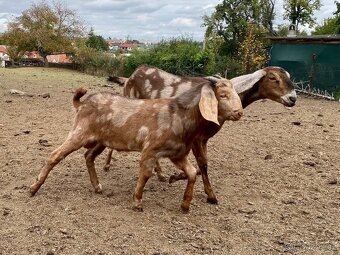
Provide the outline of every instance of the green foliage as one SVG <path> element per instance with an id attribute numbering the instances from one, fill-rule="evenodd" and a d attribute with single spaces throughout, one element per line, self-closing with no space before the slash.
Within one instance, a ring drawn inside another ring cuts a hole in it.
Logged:
<path id="1" fill-rule="evenodd" d="M 213 54 L 209 51 L 203 50 L 201 44 L 192 40 L 192 39 L 182 37 L 182 38 L 161 41 L 158 45 L 153 48 L 146 50 L 133 50 L 131 56 L 123 58 L 123 68 L 121 66 L 114 71 L 120 75 L 129 76 L 140 64 L 148 64 L 162 69 L 169 72 L 180 75 L 197 75 L 211 73 L 214 68 L 211 62 L 213 59 Z"/>
<path id="2" fill-rule="evenodd" d="M 311 34 L 316 35 L 323 35 L 336 34 L 340 34 L 340 3 L 336 2 L 335 2 L 337 7 L 337 11 L 334 12 L 334 17 L 331 17 L 324 19 L 321 25 L 316 26 L 314 32 Z"/>
<path id="3" fill-rule="evenodd" d="M 285 11 L 284 18 L 288 19 L 291 23 L 296 25 L 297 31 L 298 29 L 299 24 L 304 25 L 308 25 L 312 27 L 315 23 L 315 17 L 313 17 L 313 15 L 314 11 L 319 10 L 321 6 L 320 0 L 298 0 L 300 1 L 292 0 L 284 0 L 284 3 L 283 7 Z"/>
<path id="4" fill-rule="evenodd" d="M 89 33 L 88 38 L 86 42 L 86 46 L 90 47 L 91 48 L 95 49 L 99 51 L 108 51 L 109 49 L 109 47 L 106 41 L 102 36 L 96 35 L 94 33 L 92 28 L 91 31 Z"/>
<path id="5" fill-rule="evenodd" d="M 203 26 L 206 27 L 205 40 L 207 45 L 211 45 L 210 41 L 214 41 L 217 37 L 223 39 L 223 44 L 220 49 L 223 50 L 223 54 L 229 55 L 231 57 L 236 57 L 240 46 L 247 34 L 248 30 L 248 24 L 253 23 L 257 24 L 265 29 L 270 35 L 273 31 L 272 22 L 275 16 L 274 9 L 274 2 L 269 0 L 224 0 L 222 3 L 217 5 L 211 16 L 203 16 Z"/>
<path id="6" fill-rule="evenodd" d="M 336 101 L 339 101 L 340 99 L 340 87 L 338 87 L 334 90 L 333 94 Z"/>
<path id="7" fill-rule="evenodd" d="M 89 74 L 101 76 L 107 75 L 112 73 L 112 71 L 113 67 L 117 65 L 118 61 L 113 56 L 103 52 L 98 51 L 95 49 L 87 47 L 82 47 L 84 48 L 79 48 L 76 52 L 74 56 L 74 63 L 78 66 L 79 70 L 80 70 Z"/>
<path id="8" fill-rule="evenodd" d="M 333 18 L 326 18 L 321 25 L 316 26 L 314 31 L 311 33 L 314 35 L 325 35 L 336 34 L 339 30 L 340 25 L 337 24 L 337 18 L 335 17 Z"/>

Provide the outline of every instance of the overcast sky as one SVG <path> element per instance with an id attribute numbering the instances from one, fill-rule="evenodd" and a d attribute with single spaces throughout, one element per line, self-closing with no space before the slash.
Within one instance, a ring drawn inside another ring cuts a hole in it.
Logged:
<path id="1" fill-rule="evenodd" d="M 204 29 L 202 26 L 202 16 L 206 14 L 209 15 L 213 12 L 215 6 L 223 0 L 170 0 L 166 1 L 154 0 L 148 0 L 144 1 L 138 0 L 61 0 L 69 8 L 75 10 L 89 28 L 93 27 L 96 34 L 101 35 L 105 38 L 125 38 L 128 36 L 132 39 L 154 41 L 158 41 L 164 38 L 175 37 L 182 35 L 190 36 L 196 40 L 202 40 L 204 35 Z M 38 0 L 0 0 L 0 33 L 7 29 L 7 22 L 18 16 L 33 3 L 41 2 Z M 320 22 L 325 18 L 331 17 L 336 8 L 333 0 L 321 0 L 322 6 L 320 11 L 316 12 L 317 21 Z M 282 0 L 276 0 L 277 4 L 276 9 L 276 24 L 287 23 L 283 21 Z"/>

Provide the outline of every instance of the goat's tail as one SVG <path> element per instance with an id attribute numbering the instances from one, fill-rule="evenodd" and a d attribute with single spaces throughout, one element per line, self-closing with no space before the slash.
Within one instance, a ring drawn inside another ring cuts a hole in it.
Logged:
<path id="1" fill-rule="evenodd" d="M 124 82 L 129 78 L 124 77 L 114 76 L 109 76 L 108 79 L 108 81 L 116 83 L 120 86 L 122 86 L 126 83 Z"/>
<path id="2" fill-rule="evenodd" d="M 87 90 L 81 87 L 77 89 L 76 90 L 74 93 L 73 100 L 73 104 L 76 109 L 78 109 L 78 108 L 82 103 L 81 101 L 80 103 L 80 98 L 86 94 L 87 92 Z"/>

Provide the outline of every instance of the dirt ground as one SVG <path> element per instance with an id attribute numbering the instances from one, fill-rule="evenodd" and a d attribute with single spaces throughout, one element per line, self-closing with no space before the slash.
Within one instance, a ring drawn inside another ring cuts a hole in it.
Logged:
<path id="1" fill-rule="evenodd" d="M 207 204 L 200 176 L 197 180 L 190 214 L 183 215 L 179 209 L 185 186 L 184 181 L 171 184 L 159 182 L 156 177 L 149 179 L 144 194 L 144 212 L 139 213 L 132 210 L 132 194 L 137 182 L 139 153 L 114 153 L 112 166 L 109 172 L 102 171 L 106 151 L 96 161 L 98 174 L 104 189 L 103 194 L 95 194 L 90 183 L 83 155 L 84 149 L 74 152 L 54 168 L 46 182 L 34 197 L 29 197 L 29 187 L 35 179 L 51 151 L 64 141 L 72 124 L 74 113 L 71 100 L 73 90 L 82 84 L 92 92 L 110 90 L 105 79 L 66 70 L 38 68 L 22 68 L 18 69 L 0 69 L 0 254 L 49 254 L 146 254 L 150 255 L 209 254 L 231 254 L 235 255 L 260 254 L 340 254 L 340 103 L 299 97 L 295 107 L 289 108 L 268 100 L 255 102 L 245 110 L 245 115 L 239 122 L 228 122 L 218 134 L 209 141 L 209 175 L 219 201 L 218 205 Z M 161 160 L 163 169 L 168 176 L 177 171 L 168 160 Z M 25 96 L 9 94 L 11 88 L 29 93 Z M 115 85 L 114 90 L 120 92 L 121 88 Z"/>

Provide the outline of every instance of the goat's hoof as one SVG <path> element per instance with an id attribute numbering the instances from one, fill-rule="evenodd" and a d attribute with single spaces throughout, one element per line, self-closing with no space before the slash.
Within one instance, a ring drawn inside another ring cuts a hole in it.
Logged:
<path id="1" fill-rule="evenodd" d="M 171 184 L 177 181 L 177 176 L 178 175 L 174 174 L 170 176 L 169 179 L 169 184 Z"/>
<path id="2" fill-rule="evenodd" d="M 132 209 L 137 212 L 143 212 L 143 208 L 142 205 L 134 205 Z"/>
<path id="3" fill-rule="evenodd" d="M 99 183 L 97 187 L 95 189 L 95 193 L 102 194 L 102 189 L 103 191 L 102 187 L 103 186 Z"/>
<path id="4" fill-rule="evenodd" d="M 182 204 L 181 209 L 182 213 L 184 214 L 188 214 L 189 212 L 189 207 L 187 206 L 183 206 Z"/>
<path id="5" fill-rule="evenodd" d="M 109 165 L 105 165 L 103 168 L 104 171 L 107 172 L 110 170 L 110 165 L 108 164 Z"/>
<path id="6" fill-rule="evenodd" d="M 35 185 L 32 185 L 29 190 L 30 196 L 31 197 L 32 197 L 36 194 L 37 190 L 37 189 L 33 187 Z"/>
<path id="7" fill-rule="evenodd" d="M 166 182 L 168 179 L 166 176 L 162 175 L 157 175 L 159 181 L 162 182 Z M 170 178 L 169 181 L 170 183 Z"/>
<path id="8" fill-rule="evenodd" d="M 217 201 L 216 197 L 209 198 L 208 196 L 207 201 L 208 203 L 213 204 L 218 204 L 218 199 Z"/>

